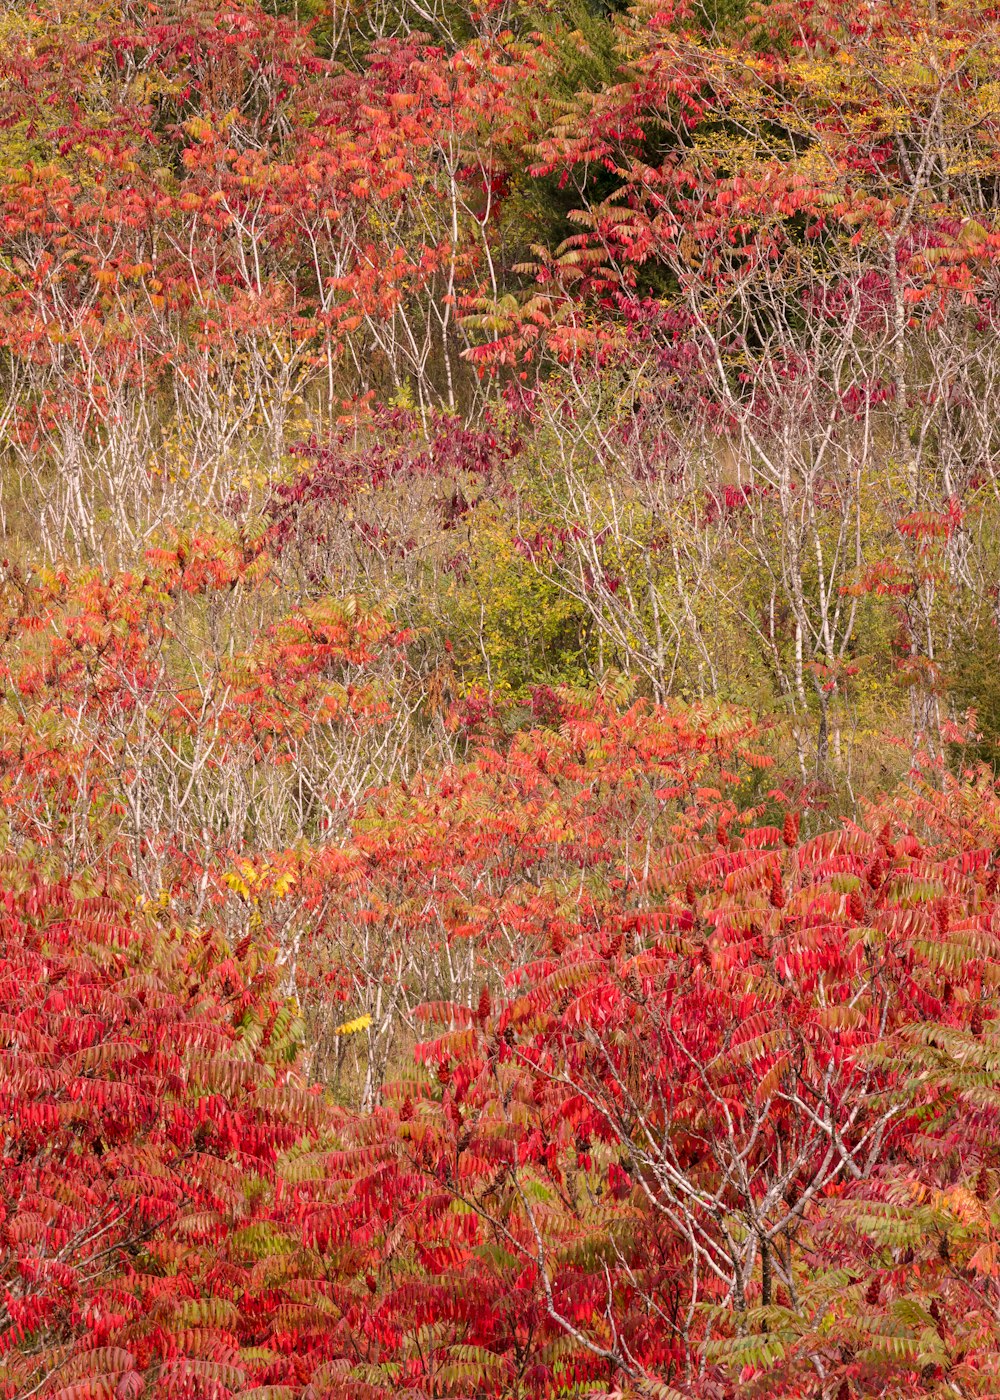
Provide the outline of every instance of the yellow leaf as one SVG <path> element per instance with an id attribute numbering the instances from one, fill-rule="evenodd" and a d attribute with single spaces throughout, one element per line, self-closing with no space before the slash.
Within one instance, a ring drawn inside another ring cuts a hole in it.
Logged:
<path id="1" fill-rule="evenodd" d="M 279 876 L 274 883 L 274 893 L 279 898 L 283 898 L 294 885 L 297 881 L 297 875 L 295 871 L 291 870 Z"/>
<path id="2" fill-rule="evenodd" d="M 340 1035 L 350 1035 L 365 1030 L 370 1026 L 372 1019 L 371 1014 L 365 1014 L 345 1023 L 336 1028 L 335 1034 Z"/>
<path id="3" fill-rule="evenodd" d="M 238 873 L 230 871 L 224 874 L 223 878 L 228 887 L 243 898 L 247 900 L 250 896 L 250 889 Z"/>

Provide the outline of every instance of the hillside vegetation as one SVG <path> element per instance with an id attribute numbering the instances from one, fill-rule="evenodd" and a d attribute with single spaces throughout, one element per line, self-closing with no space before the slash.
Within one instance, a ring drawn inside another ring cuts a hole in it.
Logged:
<path id="1" fill-rule="evenodd" d="M 0 24 L 0 1400 L 826 1400 L 990 1397 L 1000 1389 L 1000 11 L 978 0 L 482 0 L 14 1 Z"/>

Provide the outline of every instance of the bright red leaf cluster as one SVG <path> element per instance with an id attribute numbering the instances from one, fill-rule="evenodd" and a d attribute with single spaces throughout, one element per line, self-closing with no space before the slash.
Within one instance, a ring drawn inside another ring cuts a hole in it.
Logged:
<path id="1" fill-rule="evenodd" d="M 351 844 L 284 858 L 230 883 L 269 918 L 294 891 L 362 1015 L 339 1034 L 378 1038 L 392 1016 L 422 1037 L 414 1058 L 384 1060 L 366 1117 L 330 1107 L 297 1077 L 302 1030 L 280 995 L 261 923 L 232 953 L 218 935 L 171 929 L 157 912 L 129 913 L 127 884 L 48 876 L 26 855 L 5 866 L 3 1067 L 5 1352 L 1 1376 L 7 1394 L 217 1396 L 559 1395 L 583 1383 L 612 1394 L 931 1394 L 955 1377 L 965 1393 L 989 1393 L 993 1348 L 995 1114 L 988 1082 L 999 958 L 994 848 L 1000 801 L 986 781 L 887 804 L 866 820 L 806 839 L 784 793 L 768 789 L 752 726 L 736 715 L 597 706 L 552 696 L 557 721 L 373 801 Z M 387 948 L 416 953 L 412 966 L 366 966 L 361 942 L 382 927 Z"/>

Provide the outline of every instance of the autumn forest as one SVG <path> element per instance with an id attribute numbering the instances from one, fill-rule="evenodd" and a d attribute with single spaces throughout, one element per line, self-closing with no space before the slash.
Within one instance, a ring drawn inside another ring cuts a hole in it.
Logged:
<path id="1" fill-rule="evenodd" d="M 969 1400 L 1000 1395 L 1000 10 L 973 0 L 8 0 L 0 9 L 0 1400 Z"/>

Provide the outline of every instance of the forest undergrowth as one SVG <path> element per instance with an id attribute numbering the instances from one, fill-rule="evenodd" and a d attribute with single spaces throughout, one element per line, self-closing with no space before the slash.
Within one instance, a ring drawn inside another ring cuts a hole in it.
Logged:
<path id="1" fill-rule="evenodd" d="M 1000 446 L 1000 11 L 980 0 L 374 0 L 13 0 L 0 15 L 0 1390 L 5 1400 L 818 1400 L 1000 1394 Z"/>

